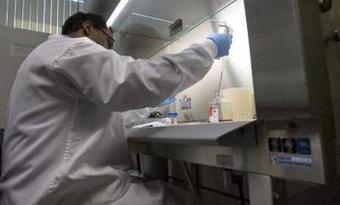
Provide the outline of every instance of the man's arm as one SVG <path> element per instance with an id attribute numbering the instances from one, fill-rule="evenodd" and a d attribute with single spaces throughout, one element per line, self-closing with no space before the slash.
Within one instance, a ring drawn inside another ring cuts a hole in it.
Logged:
<path id="1" fill-rule="evenodd" d="M 135 60 L 130 57 L 119 55 L 113 51 L 104 49 L 94 43 L 84 42 L 78 43 L 71 47 L 54 61 L 51 71 L 57 82 L 69 96 L 80 97 L 101 105 L 110 107 L 114 111 L 125 111 L 133 109 L 137 109 L 149 106 L 158 106 L 167 96 L 172 96 L 199 81 L 209 70 L 217 53 L 217 49 L 214 43 L 210 40 L 206 40 L 200 44 L 195 44 L 179 53 L 172 55 L 166 55 L 157 59 L 151 60 Z"/>

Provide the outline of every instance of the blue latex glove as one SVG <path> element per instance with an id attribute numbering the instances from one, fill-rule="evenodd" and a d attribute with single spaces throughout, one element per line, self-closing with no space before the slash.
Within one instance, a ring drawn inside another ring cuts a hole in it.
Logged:
<path id="1" fill-rule="evenodd" d="M 232 35 L 228 33 L 212 33 L 206 38 L 211 40 L 216 44 L 218 52 L 216 58 L 217 58 L 229 55 L 229 50 L 232 43 Z"/>
<path id="2" fill-rule="evenodd" d="M 169 105 L 174 102 L 175 102 L 176 98 L 172 96 L 167 98 L 159 105 L 162 106 Z"/>

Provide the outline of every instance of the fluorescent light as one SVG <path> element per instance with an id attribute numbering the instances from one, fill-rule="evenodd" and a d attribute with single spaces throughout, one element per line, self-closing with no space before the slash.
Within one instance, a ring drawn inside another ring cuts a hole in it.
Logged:
<path id="1" fill-rule="evenodd" d="M 117 6 L 114 10 L 110 17 L 109 18 L 106 23 L 108 25 L 106 26 L 111 26 L 115 21 L 121 12 L 125 7 L 127 4 L 129 0 L 120 0 L 120 1 Z"/>
<path id="2" fill-rule="evenodd" d="M 76 3 L 78 3 L 78 0 L 69 0 Z M 84 3 L 84 0 L 79 0 L 79 3 Z"/>

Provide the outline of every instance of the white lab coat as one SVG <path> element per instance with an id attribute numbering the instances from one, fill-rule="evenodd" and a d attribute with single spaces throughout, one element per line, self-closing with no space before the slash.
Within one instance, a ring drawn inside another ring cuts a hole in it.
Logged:
<path id="1" fill-rule="evenodd" d="M 214 43 L 209 40 L 196 44 L 176 55 L 169 55 L 153 60 L 135 60 L 130 57 L 117 55 L 114 51 L 105 49 L 87 38 L 71 38 L 63 36 L 53 36 L 34 50 L 23 63 L 17 74 L 10 96 L 4 139 L 2 149 L 2 173 L 0 181 L 1 205 L 76 205 L 111 205 L 148 205 L 173 204 L 172 198 L 165 197 L 165 188 L 160 182 L 146 183 L 138 182 L 126 172 L 130 165 L 130 161 L 123 119 L 121 113 L 123 111 L 158 105 L 168 96 L 172 96 L 198 81 L 206 74 L 213 62 L 213 58 L 217 52 Z"/>

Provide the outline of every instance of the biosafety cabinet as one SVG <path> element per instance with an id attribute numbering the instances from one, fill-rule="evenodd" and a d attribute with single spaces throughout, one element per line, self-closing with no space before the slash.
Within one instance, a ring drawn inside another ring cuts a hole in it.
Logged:
<path id="1" fill-rule="evenodd" d="M 123 54 L 131 54 L 136 57 L 155 58 L 164 54 L 177 52 L 191 44 L 203 39 L 211 32 L 221 32 L 221 25 L 226 24 L 233 29 L 233 42 L 229 56 L 216 60 L 211 70 L 203 80 L 178 95 L 178 100 L 189 95 L 192 101 L 192 107 L 188 110 L 179 110 L 179 121 L 188 122 L 168 127 L 133 129 L 129 130 L 129 143 L 133 152 L 230 170 L 237 170 L 249 173 L 249 183 L 251 204 L 270 204 L 272 199 L 265 202 L 255 197 L 260 195 L 256 190 L 266 183 L 266 176 L 276 178 L 322 184 L 334 183 L 338 175 L 337 168 L 338 155 L 336 151 L 336 129 L 339 129 L 339 106 L 338 77 L 333 76 L 335 67 L 339 65 L 336 56 L 340 56 L 337 41 L 339 37 L 335 30 L 340 23 L 338 2 L 309 0 L 284 0 L 276 1 L 268 0 L 204 1 L 159 1 L 145 0 L 140 3 L 129 1 L 122 16 L 112 25 L 117 31 L 116 36 L 117 40 L 116 49 Z M 220 77 L 222 89 L 241 87 L 251 90 L 254 95 L 254 118 L 246 120 L 235 120 L 230 122 L 215 124 L 201 123 L 207 119 L 207 105 L 217 87 Z"/>
<path id="2" fill-rule="evenodd" d="M 108 18 L 113 10 L 112 6 L 120 7 L 121 12 L 111 26 L 115 31 L 115 50 L 123 55 L 130 55 L 136 58 L 156 58 L 165 54 L 176 53 L 189 46 L 206 38 L 209 33 L 225 31 L 225 25 L 232 27 L 233 39 L 230 55 L 216 60 L 208 74 L 198 83 L 177 95 L 178 125 L 153 128 L 131 129 L 128 132 L 129 145 L 132 153 L 145 156 L 159 157 L 163 160 L 146 160 L 146 164 L 155 174 L 165 170 L 166 180 L 172 175 L 167 159 L 196 165 L 241 172 L 247 174 L 249 191 L 249 200 L 251 205 L 263 205 L 280 204 L 280 200 L 276 200 L 273 179 L 328 185 L 336 182 L 340 168 L 340 18 L 340 2 L 335 0 L 148 0 L 83 0 L 83 11 L 96 12 Z M 226 122 L 215 124 L 206 123 L 208 116 L 208 104 L 218 86 L 227 92 L 240 89 L 247 92 L 247 98 L 240 98 L 232 107 L 239 107 L 248 100 L 249 115 Z M 200 182 L 195 179 L 195 172 L 182 166 L 188 187 L 194 193 Z M 182 109 L 180 99 L 191 98 L 190 108 Z M 47 37 L 40 33 L 39 43 Z M 7 94 L 9 86 L 1 91 Z M 5 110 L 3 105 L 0 110 Z"/>

